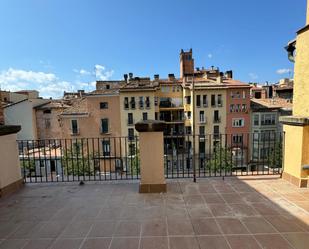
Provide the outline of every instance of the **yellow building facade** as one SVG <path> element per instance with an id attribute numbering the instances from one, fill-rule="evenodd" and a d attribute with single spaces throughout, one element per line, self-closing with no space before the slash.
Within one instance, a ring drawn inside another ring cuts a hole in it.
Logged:
<path id="1" fill-rule="evenodd" d="M 307 22 L 305 27 L 298 31 L 295 45 L 296 53 L 295 59 L 294 80 L 294 85 L 293 116 L 281 119 L 284 125 L 285 137 L 285 144 L 284 167 L 283 178 L 300 187 L 308 187 L 309 165 L 309 101 L 308 103 L 309 95 L 309 0 L 307 1 Z M 290 50 L 292 48 L 288 48 L 288 52 Z"/>

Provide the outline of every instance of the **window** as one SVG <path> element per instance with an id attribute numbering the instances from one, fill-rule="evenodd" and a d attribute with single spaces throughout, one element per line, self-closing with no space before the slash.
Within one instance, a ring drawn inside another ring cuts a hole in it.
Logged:
<path id="1" fill-rule="evenodd" d="M 205 123 L 205 116 L 204 111 L 200 111 L 199 116 L 200 121 L 201 123 Z"/>
<path id="2" fill-rule="evenodd" d="M 155 106 L 158 106 L 158 97 L 154 97 L 154 102 Z"/>
<path id="3" fill-rule="evenodd" d="M 188 111 L 187 114 L 187 118 L 190 119 L 191 119 L 191 111 Z"/>
<path id="4" fill-rule="evenodd" d="M 186 101 L 186 104 L 191 104 L 191 96 L 187 96 L 185 97 Z"/>
<path id="5" fill-rule="evenodd" d="M 148 114 L 149 113 L 145 112 L 143 114 L 143 119 L 144 121 L 148 120 Z"/>
<path id="6" fill-rule="evenodd" d="M 129 99 L 130 98 L 126 97 L 124 99 L 124 107 L 125 109 L 129 109 Z"/>
<path id="7" fill-rule="evenodd" d="M 131 97 L 131 101 L 130 102 L 132 110 L 133 109 L 135 109 L 136 105 L 135 101 L 135 97 Z"/>
<path id="8" fill-rule="evenodd" d="M 191 126 L 186 126 L 185 129 L 186 134 L 191 134 L 192 132 Z"/>
<path id="9" fill-rule="evenodd" d="M 262 132 L 260 137 L 262 141 L 266 141 L 267 142 L 272 141 L 274 140 L 276 135 L 276 131 L 274 130 L 266 130 Z"/>
<path id="10" fill-rule="evenodd" d="M 77 135 L 79 133 L 78 124 L 77 120 L 71 120 L 71 127 L 72 133 L 73 135 Z"/>
<path id="11" fill-rule="evenodd" d="M 262 114 L 261 117 L 261 125 L 275 125 L 276 123 L 276 114 Z"/>
<path id="12" fill-rule="evenodd" d="M 158 112 L 155 112 L 155 120 L 158 120 Z"/>
<path id="13" fill-rule="evenodd" d="M 216 110 L 214 112 L 214 121 L 215 123 L 219 123 L 220 121 L 219 112 L 220 111 Z"/>
<path id="14" fill-rule="evenodd" d="M 236 104 L 235 107 L 234 111 L 235 109 L 235 112 L 241 112 L 241 105 L 240 104 Z"/>
<path id="15" fill-rule="evenodd" d="M 220 93 L 218 96 L 217 102 L 219 107 L 222 107 L 223 105 L 222 100 L 222 96 Z"/>
<path id="16" fill-rule="evenodd" d="M 128 125 L 133 125 L 134 123 L 133 117 L 133 113 L 128 113 Z"/>
<path id="17" fill-rule="evenodd" d="M 233 119 L 232 122 L 232 126 L 235 127 L 244 127 L 244 119 L 242 118 L 240 119 Z"/>
<path id="18" fill-rule="evenodd" d="M 50 119 L 45 119 L 45 128 L 48 129 L 52 126 L 51 125 Z"/>
<path id="19" fill-rule="evenodd" d="M 216 100 L 215 95 L 211 95 L 211 106 L 214 107 L 216 106 Z"/>
<path id="20" fill-rule="evenodd" d="M 148 95 L 146 98 L 145 105 L 146 103 L 146 108 L 150 108 L 150 98 Z"/>
<path id="21" fill-rule="evenodd" d="M 208 105 L 207 95 L 203 95 L 203 107 L 207 107 Z"/>
<path id="22" fill-rule="evenodd" d="M 128 136 L 129 140 L 134 140 L 134 128 L 129 128 L 128 131 Z"/>
<path id="23" fill-rule="evenodd" d="M 253 139 L 254 141 L 258 141 L 259 139 L 259 132 L 258 131 L 254 131 L 253 135 Z"/>
<path id="24" fill-rule="evenodd" d="M 230 111 L 231 113 L 235 111 L 235 109 L 233 108 L 235 108 L 234 104 L 231 104 L 230 107 Z"/>
<path id="25" fill-rule="evenodd" d="M 205 135 L 205 126 L 200 126 L 199 129 L 199 135 Z"/>
<path id="26" fill-rule="evenodd" d="M 231 95 L 232 98 L 239 98 L 237 99 L 241 98 L 241 95 L 239 91 L 235 92 L 232 92 Z"/>
<path id="27" fill-rule="evenodd" d="M 201 96 L 200 95 L 196 95 L 196 106 L 199 107 L 201 106 Z"/>
<path id="28" fill-rule="evenodd" d="M 110 85 L 106 85 L 106 89 L 110 89 Z"/>
<path id="29" fill-rule="evenodd" d="M 100 102 L 100 109 L 108 109 L 108 102 Z"/>
<path id="30" fill-rule="evenodd" d="M 246 104 L 242 104 L 242 112 L 246 112 L 247 110 L 247 105 Z"/>
<path id="31" fill-rule="evenodd" d="M 103 118 L 105 119 L 101 119 L 101 133 L 108 133 L 109 129 L 108 128 L 109 122 L 107 118 Z"/>
<path id="32" fill-rule="evenodd" d="M 144 98 L 145 97 L 141 96 L 139 98 L 139 108 L 142 109 L 144 108 Z"/>
<path id="33" fill-rule="evenodd" d="M 220 134 L 219 129 L 219 125 L 218 127 L 217 125 L 213 127 L 213 131 L 214 139 L 219 139 L 220 135 L 218 134 Z"/>
<path id="34" fill-rule="evenodd" d="M 43 110 L 43 114 L 51 114 L 51 110 L 49 109 L 45 110 Z"/>
<path id="35" fill-rule="evenodd" d="M 243 142 L 243 135 L 233 135 L 233 139 L 232 137 L 233 141 L 233 143 L 236 144 L 242 144 Z"/>
<path id="36" fill-rule="evenodd" d="M 257 114 L 256 113 L 253 117 L 253 124 L 256 126 L 258 126 L 260 123 L 259 115 Z"/>
<path id="37" fill-rule="evenodd" d="M 246 91 L 243 91 L 243 99 L 247 98 L 246 97 Z"/>
<path id="38" fill-rule="evenodd" d="M 110 141 L 108 140 L 102 140 L 103 155 L 104 156 L 110 156 Z"/>

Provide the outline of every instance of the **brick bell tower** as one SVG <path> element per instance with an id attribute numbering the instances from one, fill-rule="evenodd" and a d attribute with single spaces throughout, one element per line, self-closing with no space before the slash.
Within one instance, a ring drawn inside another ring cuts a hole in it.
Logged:
<path id="1" fill-rule="evenodd" d="M 186 76 L 193 75 L 194 71 L 194 60 L 192 54 L 192 49 L 188 50 L 190 51 L 184 52 L 183 48 L 182 50 L 181 48 L 180 57 L 180 78 L 182 78 Z"/>

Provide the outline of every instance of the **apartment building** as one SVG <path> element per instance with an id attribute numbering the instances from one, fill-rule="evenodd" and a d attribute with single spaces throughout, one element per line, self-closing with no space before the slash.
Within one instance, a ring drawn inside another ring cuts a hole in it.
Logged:
<path id="1" fill-rule="evenodd" d="M 37 134 L 37 139 L 42 139 L 65 138 L 69 137 L 65 135 L 62 129 L 60 120 L 60 116 L 66 109 L 70 108 L 70 106 L 68 102 L 61 100 L 51 100 L 48 102 L 34 107 L 36 120 Z"/>
<path id="2" fill-rule="evenodd" d="M 38 138 L 37 134 L 38 128 L 37 130 L 36 113 L 34 108 L 43 104 L 50 102 L 50 100 L 42 99 L 26 99 L 21 101 L 8 105 L 4 107 L 4 117 L 6 125 L 21 125 L 21 131 L 17 133 L 17 138 L 21 140 L 34 140 Z"/>
<path id="3" fill-rule="evenodd" d="M 268 160 L 270 154 L 274 153 L 275 145 L 283 141 L 283 129 L 282 125 L 279 121 L 279 116 L 290 116 L 292 113 L 292 103 L 286 99 L 274 98 L 270 99 L 251 99 L 251 134 L 250 138 L 251 150 L 251 161 L 258 162 L 262 160 Z"/>
<path id="4" fill-rule="evenodd" d="M 134 78 L 130 77 L 129 81 L 119 89 L 120 108 L 119 108 L 121 128 L 121 136 L 128 136 L 129 140 L 133 140 L 137 133 L 134 126 L 136 122 L 150 120 L 148 119 L 155 120 L 155 97 L 156 87 L 150 79 L 151 78 L 144 78 L 136 77 Z"/>

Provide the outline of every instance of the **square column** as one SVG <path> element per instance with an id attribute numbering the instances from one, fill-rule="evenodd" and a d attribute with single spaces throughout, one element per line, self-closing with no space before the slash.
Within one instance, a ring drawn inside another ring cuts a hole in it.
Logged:
<path id="1" fill-rule="evenodd" d="M 154 121 L 148 120 L 150 121 L 143 121 L 139 122 L 134 126 L 139 133 L 140 153 L 140 164 L 141 178 L 139 192 L 142 193 L 157 193 L 166 192 L 166 185 L 164 171 L 164 147 L 163 132 L 165 124 L 164 122 L 160 122 Z"/>

